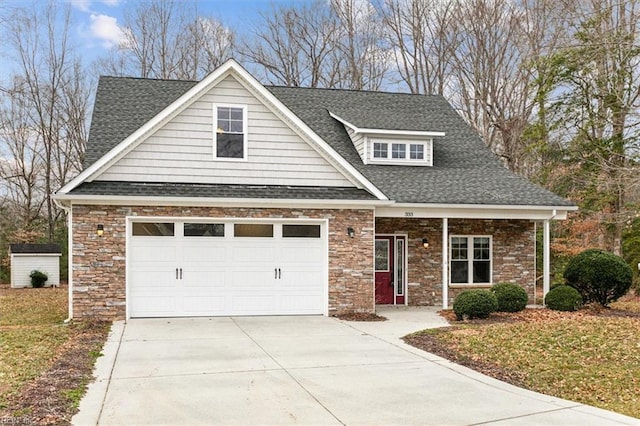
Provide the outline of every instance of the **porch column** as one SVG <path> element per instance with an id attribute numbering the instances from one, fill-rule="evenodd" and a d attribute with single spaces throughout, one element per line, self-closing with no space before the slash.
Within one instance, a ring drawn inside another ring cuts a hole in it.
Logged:
<path id="1" fill-rule="evenodd" d="M 543 225 L 543 299 L 549 291 L 550 285 L 550 220 L 544 220 Z"/>
<path id="2" fill-rule="evenodd" d="M 442 305 L 443 309 L 448 309 L 448 218 L 444 217 L 442 225 Z"/>

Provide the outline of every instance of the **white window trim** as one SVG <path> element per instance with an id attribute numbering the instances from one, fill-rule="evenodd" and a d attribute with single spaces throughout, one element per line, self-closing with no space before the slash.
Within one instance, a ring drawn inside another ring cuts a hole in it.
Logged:
<path id="1" fill-rule="evenodd" d="M 248 160 L 248 115 L 247 113 L 248 109 L 247 105 L 237 104 L 223 104 L 215 103 L 213 106 L 213 121 L 212 126 L 213 132 L 212 143 L 213 149 L 212 154 L 214 161 L 228 161 L 235 162 Z M 243 113 L 243 157 L 239 158 L 217 157 L 217 138 L 218 108 L 231 108 L 242 109 Z"/>
<path id="2" fill-rule="evenodd" d="M 433 138 L 417 140 L 404 139 L 384 138 L 374 137 L 368 136 L 365 141 L 365 150 L 367 157 L 367 163 L 372 164 L 408 165 L 433 166 Z M 410 145 L 422 145 L 424 148 L 424 159 L 410 159 Z M 405 151 L 406 157 L 403 159 L 393 158 L 392 149 L 392 144 L 404 144 L 406 147 Z M 378 158 L 374 157 L 374 144 L 379 143 L 387 144 L 387 158 Z"/>
<path id="3" fill-rule="evenodd" d="M 451 234 L 449 237 L 449 283 L 453 286 L 488 286 L 493 284 L 493 240 L 491 235 L 455 235 Z M 473 283 L 473 238 L 489 238 L 489 251 L 490 271 L 489 282 L 485 283 Z M 467 256 L 468 254 L 467 262 L 469 266 L 468 269 L 467 283 L 452 283 L 452 265 L 454 261 L 453 256 L 453 244 L 452 242 L 453 238 L 467 238 Z"/>

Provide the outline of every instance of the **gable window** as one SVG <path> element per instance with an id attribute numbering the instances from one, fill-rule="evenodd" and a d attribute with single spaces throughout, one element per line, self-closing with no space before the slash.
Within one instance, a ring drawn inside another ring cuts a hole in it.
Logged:
<path id="1" fill-rule="evenodd" d="M 225 106 L 219 105 L 214 108 L 215 114 L 214 121 L 216 124 L 214 139 L 214 158 L 221 159 L 246 159 L 247 147 L 247 131 L 246 106 Z"/>
<path id="2" fill-rule="evenodd" d="M 491 237 L 487 236 L 451 236 L 451 251 L 450 280 L 451 284 L 490 284 L 492 279 L 492 256 Z"/>
<path id="3" fill-rule="evenodd" d="M 373 164 L 388 164 L 401 165 L 406 164 L 428 166 L 432 166 L 432 139 L 421 141 L 385 139 L 370 139 L 369 141 L 369 145 L 371 152 L 369 161 Z"/>

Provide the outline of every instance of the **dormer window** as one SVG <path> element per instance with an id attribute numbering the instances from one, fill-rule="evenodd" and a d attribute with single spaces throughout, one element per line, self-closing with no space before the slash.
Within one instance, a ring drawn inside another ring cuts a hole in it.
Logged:
<path id="1" fill-rule="evenodd" d="M 371 155 L 369 162 L 373 164 L 393 164 L 400 165 L 407 164 L 427 166 L 432 166 L 432 139 L 416 141 L 410 140 L 379 139 L 369 137 L 369 143 Z"/>
<path id="2" fill-rule="evenodd" d="M 368 120 L 364 120 L 360 117 L 353 117 L 356 121 L 348 120 L 333 112 L 329 111 L 330 116 L 342 123 L 362 160 L 364 164 L 422 166 L 432 166 L 434 162 L 433 155 L 433 138 L 440 138 L 445 136 L 445 132 L 416 127 L 421 123 L 411 124 L 412 129 L 373 127 L 366 125 Z M 349 111 L 342 111 L 349 116 Z M 371 117 L 372 122 L 378 121 Z"/>
<path id="3" fill-rule="evenodd" d="M 238 160 L 242 160 L 247 158 L 247 131 L 246 106 L 230 105 L 216 105 L 214 108 L 214 121 L 215 125 L 213 154 L 215 159 Z"/>

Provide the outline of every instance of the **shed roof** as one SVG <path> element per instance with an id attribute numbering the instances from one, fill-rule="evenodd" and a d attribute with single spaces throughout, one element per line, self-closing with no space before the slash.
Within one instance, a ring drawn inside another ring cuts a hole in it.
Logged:
<path id="1" fill-rule="evenodd" d="M 16 244 L 10 244 L 10 253 L 15 254 L 61 254 L 61 249 L 59 245 L 55 243 L 40 244 L 28 243 L 20 243 Z"/>

